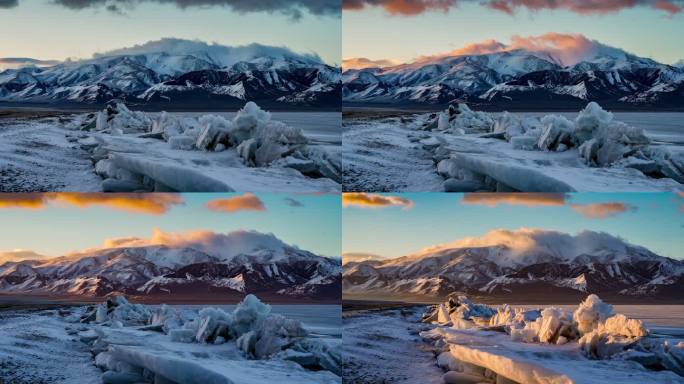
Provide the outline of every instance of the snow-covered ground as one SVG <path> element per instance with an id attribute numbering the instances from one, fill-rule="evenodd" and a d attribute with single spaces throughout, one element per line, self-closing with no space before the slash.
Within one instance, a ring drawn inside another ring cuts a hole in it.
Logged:
<path id="1" fill-rule="evenodd" d="M 344 365 L 344 383 L 355 384 L 386 383 L 409 384 L 419 383 L 430 384 L 441 384 L 443 372 L 436 365 L 432 348 L 421 339 L 418 333 L 428 328 L 419 322 L 425 307 L 414 307 L 405 309 L 392 309 L 377 311 L 365 311 L 343 316 L 343 343 L 342 350 Z"/>
<path id="2" fill-rule="evenodd" d="M 95 174 L 95 170 L 88 153 L 66 140 L 65 131 L 61 128 L 57 118 L 39 118 L 37 119 L 0 119 L 0 192 L 51 191 L 75 191 L 88 192 L 100 190 L 101 178 Z"/>
<path id="3" fill-rule="evenodd" d="M 343 148 L 342 159 L 344 171 L 343 190 L 380 192 L 441 191 L 459 192 L 488 191 L 567 192 L 666 191 L 681 190 L 684 164 L 684 113 L 622 113 L 606 114 L 597 105 L 579 113 L 513 113 L 506 116 L 501 113 L 482 113 L 467 109 L 462 113 L 456 108 L 454 113 L 422 114 L 382 117 L 350 117 L 343 121 Z"/>
<path id="4" fill-rule="evenodd" d="M 684 306 L 612 306 L 595 299 L 588 299 L 579 306 L 550 306 L 541 311 L 535 307 L 489 307 L 461 300 L 434 307 L 413 307 L 402 309 L 376 310 L 356 312 L 344 318 L 343 329 L 344 334 L 343 351 L 345 362 L 367 361 L 368 371 L 360 370 L 358 383 L 366 382 L 375 383 L 394 376 L 404 379 L 396 382 L 415 382 L 416 377 L 427 383 L 605 383 L 609 382 L 632 383 L 650 382 L 667 383 L 684 383 L 683 371 L 684 331 Z M 419 318 L 425 309 L 431 317 Z M 399 343 L 403 339 L 411 341 Z"/>
<path id="5" fill-rule="evenodd" d="M 269 382 L 306 384 L 341 383 L 340 353 L 341 335 L 335 321 L 339 322 L 339 306 L 276 306 L 268 307 L 249 295 L 239 306 L 231 306 L 229 312 L 214 308 L 192 309 L 187 306 L 147 306 L 131 304 L 117 298 L 95 307 L 65 307 L 47 310 L 8 310 L 0 313 L 0 382 L 21 384 L 52 383 L 64 384 L 119 383 L 198 383 L 253 384 Z M 303 321 L 286 317 L 280 314 L 297 314 Z"/>
<path id="6" fill-rule="evenodd" d="M 287 112 L 265 113 L 255 106 L 249 112 L 235 113 L 141 113 L 111 108 L 98 114 L 79 114 L 56 117 L 0 119 L 0 191 L 67 191 L 80 192 L 101 191 L 122 192 L 164 190 L 209 192 L 216 191 L 285 192 L 339 192 L 341 144 L 340 114 L 332 112 Z"/>

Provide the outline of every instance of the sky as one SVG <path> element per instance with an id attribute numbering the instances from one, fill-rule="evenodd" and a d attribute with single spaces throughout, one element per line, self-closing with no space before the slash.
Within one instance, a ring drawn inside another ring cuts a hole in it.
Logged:
<path id="1" fill-rule="evenodd" d="M 684 45 L 680 42 L 684 33 L 684 12 L 680 9 L 684 2 L 677 0 L 659 2 L 647 0 L 618 0 L 592 3 L 605 5 L 616 4 L 616 9 L 575 9 L 591 0 L 536 0 L 503 0 L 498 3 L 569 4 L 576 6 L 557 9 L 539 9 L 523 6 L 515 8 L 509 13 L 484 5 L 495 1 L 416 0 L 405 2 L 394 0 L 345 0 L 345 10 L 343 14 L 343 58 L 366 58 L 374 60 L 390 60 L 397 63 L 411 62 L 418 57 L 438 54 L 491 39 L 508 45 L 515 34 L 524 37 L 544 35 L 548 33 L 581 34 L 592 40 L 623 49 L 639 56 L 651 58 L 669 65 L 684 58 Z M 420 3 L 447 4 L 439 9 L 413 10 L 411 14 L 402 13 L 395 8 L 386 8 L 367 5 L 360 9 L 351 9 L 353 4 L 369 3 Z M 632 7 L 627 5 L 617 6 L 622 3 L 643 4 Z M 664 6 L 668 4 L 673 4 L 672 9 Z"/>
<path id="2" fill-rule="evenodd" d="M 201 0 L 192 2 L 177 0 L 182 4 L 202 3 L 217 3 L 223 5 L 182 7 L 175 5 L 175 0 L 0 0 L 0 57 L 24 57 L 45 60 L 63 60 L 67 58 L 90 58 L 95 53 L 104 52 L 169 37 L 212 42 L 231 46 L 255 43 L 277 46 L 286 46 L 299 53 L 318 53 L 327 64 L 340 64 L 341 22 L 339 11 L 339 0 L 286 0 L 275 2 L 254 2 L 242 0 Z M 122 3 L 135 4 L 121 7 Z M 116 7 L 114 11 L 105 8 Z M 276 9 L 268 9 L 269 5 Z"/>
<path id="3" fill-rule="evenodd" d="M 667 193 L 637 193 L 615 194 L 604 193 L 554 194 L 441 194 L 417 193 L 413 194 L 345 194 L 343 201 L 342 223 L 343 227 L 342 246 L 343 253 L 361 253 L 393 258 L 411 254 L 430 246 L 447 243 L 466 237 L 479 237 L 495 229 L 535 228 L 562 232 L 574 235 L 583 230 L 599 231 L 620 237 L 632 244 L 643 246 L 660 255 L 683 260 L 682 243 L 684 236 L 684 195 Z"/>
<path id="4" fill-rule="evenodd" d="M 0 238 L 0 259 L 4 252 L 19 250 L 31 250 L 41 255 L 59 256 L 88 248 L 100 247 L 106 239 L 130 237 L 150 238 L 155 229 L 165 232 L 183 233 L 202 230 L 223 233 L 238 230 L 254 230 L 264 233 L 272 233 L 287 244 L 294 245 L 322 256 L 340 256 L 341 242 L 340 195 L 230 194 L 109 194 L 105 200 L 101 194 L 58 194 L 0 194 L 0 227 L 2 231 Z"/>

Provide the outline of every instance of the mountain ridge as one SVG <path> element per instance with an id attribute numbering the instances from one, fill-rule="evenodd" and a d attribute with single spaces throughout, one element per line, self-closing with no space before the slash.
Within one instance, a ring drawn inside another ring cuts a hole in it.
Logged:
<path id="1" fill-rule="evenodd" d="M 251 232 L 247 235 L 254 237 L 236 245 L 232 250 L 228 248 L 231 241 L 240 241 L 235 237 L 227 237 L 225 241 L 205 242 L 205 246 L 189 244 L 127 246 L 87 250 L 78 254 L 49 259 L 8 262 L 0 265 L 0 294 L 43 295 L 54 297 L 104 297 L 117 293 L 141 297 L 151 297 L 200 294 L 206 299 L 211 300 L 254 293 L 276 298 L 281 301 L 302 299 L 330 302 L 339 300 L 341 281 L 341 264 L 339 260 L 316 255 L 310 252 L 282 243 L 282 249 L 276 242 L 277 238 Z M 253 245 L 254 241 L 263 243 Z"/>
<path id="2" fill-rule="evenodd" d="M 684 261 L 667 258 L 608 234 L 586 231 L 574 236 L 552 231 L 539 231 L 523 229 L 515 231 L 493 231 L 479 238 L 466 239 L 444 247 L 424 251 L 413 255 L 380 261 L 376 260 L 346 263 L 343 278 L 343 295 L 352 295 L 364 292 L 380 296 L 411 297 L 442 297 L 456 291 L 471 295 L 501 298 L 512 298 L 554 292 L 563 297 L 592 293 L 637 300 L 652 298 L 681 302 L 681 293 L 675 288 L 684 283 Z"/>
<path id="3" fill-rule="evenodd" d="M 596 54 L 585 57 L 571 65 L 565 65 L 552 55 L 520 49 L 422 59 L 412 63 L 382 68 L 346 69 L 342 76 L 342 93 L 345 106 L 367 105 L 438 106 L 460 102 L 465 102 L 484 108 L 531 109 L 538 106 L 542 108 L 567 108 L 568 104 L 580 105 L 592 100 L 611 107 L 680 108 L 684 103 L 684 68 L 659 63 L 654 60 L 640 57 L 612 47 L 603 46 L 611 49 L 598 50 Z"/>
<path id="4" fill-rule="evenodd" d="M 339 109 L 340 69 L 323 63 L 317 56 L 296 54 L 284 48 L 255 45 L 234 48 L 181 40 L 161 41 L 145 45 L 116 51 L 83 60 L 62 62 L 56 65 L 43 67 L 29 66 L 0 72 L 0 101 L 7 103 L 84 106 L 102 105 L 114 101 L 124 101 L 132 105 L 153 105 L 170 109 L 196 106 L 236 108 L 250 100 L 263 105 L 300 108 Z"/>

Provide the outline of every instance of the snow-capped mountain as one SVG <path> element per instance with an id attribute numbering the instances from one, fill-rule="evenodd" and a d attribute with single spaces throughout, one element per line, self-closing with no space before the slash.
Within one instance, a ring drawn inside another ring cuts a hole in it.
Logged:
<path id="1" fill-rule="evenodd" d="M 76 104 L 103 104 L 113 99 L 124 100 L 129 103 L 155 106 L 204 108 L 241 106 L 246 101 L 254 101 L 264 105 L 298 106 L 320 108 L 338 108 L 340 103 L 341 78 L 340 69 L 324 64 L 317 56 L 297 54 L 286 49 L 256 45 L 234 48 L 181 40 L 166 39 L 127 49 L 114 51 L 86 60 L 70 61 L 47 67 L 26 67 L 0 72 L 0 101 L 27 103 Z"/>
<path id="2" fill-rule="evenodd" d="M 208 299 L 227 298 L 252 293 L 283 298 L 303 298 L 330 301 L 339 300 L 341 280 L 341 264 L 339 260 L 319 256 L 283 243 L 273 236 L 252 232 L 235 232 L 218 239 L 210 239 L 202 243 L 170 246 L 164 245 L 149 245 L 99 249 L 57 258 L 8 262 L 0 266 L 0 293 L 15 294 L 47 294 L 53 296 L 81 296 L 102 297 L 115 292 L 131 295 L 156 297 L 177 295 Z"/>
<path id="3" fill-rule="evenodd" d="M 445 104 L 461 101 L 486 106 L 532 108 L 571 107 L 575 105 L 584 105 L 588 101 L 596 101 L 606 105 L 671 107 L 679 107 L 684 104 L 684 68 L 662 64 L 650 59 L 638 57 L 617 49 L 602 50 L 571 65 L 563 65 L 562 61 L 552 55 L 520 49 L 514 49 L 500 52 L 453 56 L 419 60 L 414 63 L 384 68 L 348 69 L 342 75 L 344 103 L 411 104 Z"/>
<path id="4" fill-rule="evenodd" d="M 578 296 L 595 293 L 610 297 L 622 297 L 626 299 L 653 298 L 664 300 L 681 300 L 684 286 L 684 261 L 666 258 L 607 234 L 585 231 L 574 236 L 557 232 L 532 229 L 522 229 L 515 231 L 499 230 L 493 231 L 480 238 L 471 238 L 432 248 L 417 254 L 386 260 L 374 260 L 346 263 L 343 278 L 343 292 L 347 294 L 370 293 L 380 296 L 414 296 L 441 297 L 458 290 L 467 294 L 507 298 L 559 298 L 565 296 Z"/>

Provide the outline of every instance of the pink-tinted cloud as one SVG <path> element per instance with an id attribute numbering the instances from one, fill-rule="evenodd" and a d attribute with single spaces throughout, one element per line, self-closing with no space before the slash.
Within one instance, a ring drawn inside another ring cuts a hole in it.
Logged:
<path id="1" fill-rule="evenodd" d="M 205 206 L 210 210 L 216 212 L 236 213 L 242 211 L 267 211 L 262 201 L 257 197 L 251 193 L 245 193 L 244 195 L 222 199 L 215 199 L 208 202 Z"/>
<path id="2" fill-rule="evenodd" d="M 542 35 L 525 37 L 517 35 L 512 36 L 510 44 L 505 44 L 491 39 L 478 43 L 474 43 L 442 54 L 421 57 L 416 61 L 423 62 L 453 56 L 486 54 L 518 50 L 525 50 L 531 53 L 553 58 L 559 65 L 569 66 L 596 56 L 601 53 L 624 54 L 624 52 L 616 48 L 605 45 L 579 34 L 546 33 Z"/>
<path id="3" fill-rule="evenodd" d="M 343 60 L 342 65 L 343 70 L 353 69 L 376 68 L 381 68 L 393 66 L 399 64 L 393 60 L 385 59 L 374 60 L 366 58 L 349 58 Z"/>
<path id="4" fill-rule="evenodd" d="M 440 11 L 445 12 L 457 5 L 457 0 L 343 0 L 343 10 L 361 10 L 367 7 L 382 7 L 389 15 L 401 15 L 406 16 L 417 15 L 429 11 Z"/>
<path id="5" fill-rule="evenodd" d="M 639 7 L 655 9 L 671 14 L 676 14 L 681 12 L 684 6 L 684 0 L 343 0 L 343 9 L 349 11 L 359 11 L 367 8 L 380 7 L 388 14 L 393 15 L 414 16 L 430 11 L 439 11 L 446 12 L 462 3 L 477 3 L 498 11 L 512 14 L 520 8 L 533 11 L 548 10 L 562 10 L 580 14 L 601 14 L 616 13 L 626 9 L 630 9 Z"/>
<path id="6" fill-rule="evenodd" d="M 567 195 L 560 193 L 465 193 L 461 201 L 462 204 L 477 205 L 483 205 L 489 207 L 495 207 L 499 205 L 520 205 L 529 207 L 548 206 L 562 206 L 566 204 Z"/>
<path id="7" fill-rule="evenodd" d="M 365 193 L 344 193 L 342 196 L 342 201 L 343 207 L 351 207 L 351 206 L 363 208 L 384 208 L 393 206 L 408 209 L 412 208 L 414 204 L 412 200 L 396 196 Z"/>
<path id="8" fill-rule="evenodd" d="M 584 204 L 586 205 L 576 204 L 571 204 L 570 207 L 582 215 L 588 218 L 603 219 L 616 216 L 631 210 L 635 210 L 636 208 L 628 204 L 617 202 L 606 202 L 608 203 Z"/>

